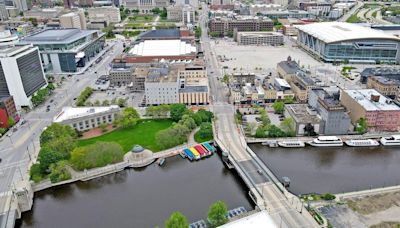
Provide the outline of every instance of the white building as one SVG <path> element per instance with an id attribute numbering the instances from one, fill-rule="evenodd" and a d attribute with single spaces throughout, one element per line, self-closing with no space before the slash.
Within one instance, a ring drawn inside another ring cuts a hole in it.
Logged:
<path id="1" fill-rule="evenodd" d="M 283 36 L 281 33 L 273 32 L 238 32 L 236 35 L 236 41 L 237 41 L 239 45 L 263 45 L 278 46 L 283 45 L 284 41 Z"/>
<path id="2" fill-rule="evenodd" d="M 31 98 L 39 89 L 47 86 L 47 82 L 44 73 L 38 48 L 31 45 L 26 45 L 24 46 L 12 46 L 2 47 L 0 50 L 0 61 L 1 65 L 0 78 L 0 97 L 5 96 L 13 96 L 15 104 L 18 110 L 22 107 L 32 107 Z"/>
<path id="3" fill-rule="evenodd" d="M 195 8 L 189 5 L 175 5 L 167 7 L 167 19 L 173 21 L 177 22 L 181 22 L 185 24 L 194 24 L 195 22 Z"/>
<path id="4" fill-rule="evenodd" d="M 195 8 L 198 8 L 199 4 L 199 0 L 176 0 L 175 3 L 177 5 L 189 5 Z"/>
<path id="5" fill-rule="evenodd" d="M 140 13 L 144 14 L 151 13 L 151 10 L 155 8 L 159 8 L 161 9 L 168 6 L 169 4 L 169 0 L 124 0 L 125 6 L 130 9 L 135 9 L 139 10 Z"/>
<path id="6" fill-rule="evenodd" d="M 53 122 L 68 125 L 79 131 L 83 131 L 98 127 L 102 124 L 111 124 L 117 117 L 120 113 L 120 108 L 116 105 L 113 105 L 105 107 L 64 107 L 61 112 L 56 115 L 53 119 Z"/>
<path id="7" fill-rule="evenodd" d="M 145 83 L 145 95 L 146 105 L 150 105 L 171 104 L 178 103 L 179 99 L 178 91 L 179 89 L 178 77 L 177 72 L 173 73 L 169 72 L 169 68 L 155 68 L 150 70 L 149 74 L 147 76 Z"/>
<path id="8" fill-rule="evenodd" d="M 145 40 L 135 45 L 128 53 L 132 55 L 143 56 L 176 56 L 188 54 L 196 52 L 196 47 L 191 44 L 184 41 L 178 40 Z"/>
<path id="9" fill-rule="evenodd" d="M 112 7 L 104 6 L 105 7 L 100 7 L 88 8 L 87 10 L 88 14 L 88 18 L 91 20 L 98 20 L 100 19 L 107 20 L 111 23 L 117 23 L 121 22 L 120 10 L 116 7 Z"/>
<path id="10" fill-rule="evenodd" d="M 60 26 L 64 28 L 71 28 L 86 29 L 86 22 L 85 18 L 84 13 L 83 11 L 79 11 L 77 12 L 71 12 L 60 16 Z"/>

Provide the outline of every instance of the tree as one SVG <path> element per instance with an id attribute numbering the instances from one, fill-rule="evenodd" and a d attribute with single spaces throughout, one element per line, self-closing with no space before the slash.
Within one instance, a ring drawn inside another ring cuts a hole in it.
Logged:
<path id="1" fill-rule="evenodd" d="M 171 214 L 170 218 L 166 220 L 165 225 L 166 228 L 185 228 L 189 227 L 189 224 L 186 217 L 181 213 L 179 212 L 175 212 Z"/>
<path id="2" fill-rule="evenodd" d="M 200 26 L 197 26 L 195 30 L 195 36 L 196 38 L 200 38 L 202 31 Z"/>
<path id="3" fill-rule="evenodd" d="M 102 167 L 106 165 L 115 163 L 123 160 L 124 153 L 122 147 L 118 144 L 114 142 L 96 142 L 96 143 L 83 147 L 77 147 L 72 151 L 70 161 L 74 168 L 80 170 L 89 169 L 97 167 Z"/>
<path id="4" fill-rule="evenodd" d="M 275 113 L 280 114 L 282 114 L 284 112 L 284 108 L 285 106 L 284 102 L 280 101 L 275 101 L 273 105 L 272 106 L 275 112 Z"/>
<path id="5" fill-rule="evenodd" d="M 107 124 L 103 123 L 99 125 L 99 127 L 103 133 L 106 132 L 107 132 Z"/>
<path id="6" fill-rule="evenodd" d="M 68 137 L 75 139 L 77 138 L 77 134 L 75 130 L 71 127 L 67 125 L 62 125 L 58 123 L 52 123 L 51 125 L 46 128 L 47 129 L 43 131 L 40 136 L 40 143 L 43 147 L 46 143 L 59 138 Z"/>
<path id="7" fill-rule="evenodd" d="M 109 106 L 110 104 L 109 100 L 103 100 L 102 105 L 103 106 Z"/>
<path id="8" fill-rule="evenodd" d="M 280 128 L 281 126 L 282 130 L 286 132 L 288 136 L 293 136 L 295 135 L 294 122 L 292 118 L 285 118 L 285 120 L 284 118 L 280 124 Z"/>
<path id="9" fill-rule="evenodd" d="M 98 100 L 97 100 L 93 103 L 95 107 L 96 106 L 100 106 L 101 104 L 102 103 Z"/>
<path id="10" fill-rule="evenodd" d="M 66 161 L 60 161 L 58 162 L 50 165 L 50 171 L 49 178 L 51 182 L 51 183 L 55 183 L 70 179 L 71 179 L 71 174 L 66 167 Z"/>
<path id="11" fill-rule="evenodd" d="M 51 171 L 49 169 L 50 165 L 58 162 L 64 159 L 64 156 L 60 153 L 57 151 L 50 149 L 52 148 L 46 147 L 42 147 L 39 152 L 38 160 L 39 162 L 39 167 L 42 174 L 47 174 Z"/>
<path id="12" fill-rule="evenodd" d="M 36 183 L 40 182 L 42 180 L 42 176 L 40 166 L 37 162 L 36 164 L 33 164 L 30 169 L 30 179 L 34 181 Z"/>
<path id="13" fill-rule="evenodd" d="M 222 225 L 228 222 L 226 215 L 228 211 L 226 206 L 225 203 L 221 201 L 217 201 L 209 207 L 208 216 L 208 221 L 209 221 L 211 226 L 213 227 L 217 227 Z"/>
<path id="14" fill-rule="evenodd" d="M 167 18 L 167 9 L 164 7 L 160 14 L 160 17 L 163 19 Z"/>
<path id="15" fill-rule="evenodd" d="M 163 130 L 159 131 L 156 135 L 156 141 L 159 146 L 164 149 L 170 148 L 178 145 L 182 144 L 187 141 L 188 134 L 192 131 L 188 128 L 188 127 L 182 124 L 178 123 L 173 126 L 173 127 Z"/>
<path id="16" fill-rule="evenodd" d="M 118 99 L 118 103 L 117 101 L 119 107 L 124 107 L 128 104 L 127 103 L 126 99 L 122 98 Z"/>
<path id="17" fill-rule="evenodd" d="M 363 134 L 367 132 L 368 128 L 366 119 L 363 117 L 362 117 L 357 121 L 356 130 L 359 134 Z"/>
<path id="18" fill-rule="evenodd" d="M 229 77 L 226 73 L 223 77 L 222 82 L 223 82 L 228 85 L 230 81 Z"/>
<path id="19" fill-rule="evenodd" d="M 176 122 L 178 122 L 182 117 L 187 110 L 186 106 L 183 104 L 172 104 L 170 107 L 170 115 L 172 120 Z"/>
<path id="20" fill-rule="evenodd" d="M 316 134 L 314 127 L 311 123 L 307 123 L 304 128 L 304 135 L 307 136 L 315 136 Z"/>
<path id="21" fill-rule="evenodd" d="M 212 139 L 213 135 L 213 133 L 212 124 L 208 122 L 205 122 L 201 124 L 200 129 L 198 134 L 199 134 L 201 138 L 206 139 Z"/>
<path id="22" fill-rule="evenodd" d="M 286 104 L 293 104 L 294 102 L 294 98 L 291 96 L 287 96 L 285 97 L 283 102 Z"/>
<path id="23" fill-rule="evenodd" d="M 265 125 L 265 126 L 270 124 L 271 122 L 268 116 L 266 111 L 264 111 L 266 110 L 262 108 L 260 111 L 260 118 L 263 125 Z"/>
<path id="24" fill-rule="evenodd" d="M 13 117 L 9 117 L 7 120 L 7 126 L 10 128 L 14 126 L 15 125 L 15 121 Z"/>
<path id="25" fill-rule="evenodd" d="M 6 128 L 0 128 L 0 136 L 1 136 L 8 130 Z"/>
<path id="26" fill-rule="evenodd" d="M 113 105 L 117 105 L 118 103 L 117 104 L 117 99 L 115 98 L 114 97 L 111 101 L 112 106 Z"/>
<path id="27" fill-rule="evenodd" d="M 181 121 L 180 119 L 179 124 L 181 124 L 185 126 L 190 130 L 192 130 L 196 128 L 196 126 L 197 126 L 195 121 L 187 114 L 185 114 L 184 116 L 183 114 Z"/>
<path id="28" fill-rule="evenodd" d="M 121 125 L 125 128 L 132 127 L 136 125 L 138 120 L 140 119 L 140 115 L 138 113 L 134 108 L 130 107 L 126 108 L 125 108 L 123 112 L 122 117 L 120 121 Z"/>
<path id="29" fill-rule="evenodd" d="M 49 83 L 47 87 L 50 91 L 55 89 L 55 87 L 53 83 Z"/>

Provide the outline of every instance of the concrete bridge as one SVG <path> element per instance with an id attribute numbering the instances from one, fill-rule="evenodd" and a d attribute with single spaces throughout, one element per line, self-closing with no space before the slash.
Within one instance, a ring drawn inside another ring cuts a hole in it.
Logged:
<path id="1" fill-rule="evenodd" d="M 247 145 L 240 128 L 235 125 L 234 118 L 234 113 L 233 106 L 225 104 L 211 106 L 216 116 L 216 120 L 214 126 L 214 141 L 222 151 L 228 154 L 228 159 L 250 190 L 249 194 L 259 209 L 268 211 L 276 223 L 281 227 L 320 227 L 305 208 L 300 199 L 286 190 L 275 176 L 255 154 Z"/>

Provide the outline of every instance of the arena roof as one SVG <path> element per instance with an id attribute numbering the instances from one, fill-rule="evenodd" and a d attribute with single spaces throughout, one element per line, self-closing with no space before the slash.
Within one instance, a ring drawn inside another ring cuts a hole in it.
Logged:
<path id="1" fill-rule="evenodd" d="M 175 56 L 184 55 L 196 52 L 196 47 L 186 42 L 179 40 L 145 40 L 135 45 L 128 53 L 132 55 L 145 56 Z"/>
<path id="2" fill-rule="evenodd" d="M 320 23 L 314 23 L 303 25 L 295 25 L 295 27 L 302 31 L 311 35 L 327 43 L 331 43 L 350 40 L 369 39 L 388 39 L 400 41 L 400 38 L 398 38 L 370 28 L 364 27 L 350 23 L 340 22 L 322 22 Z"/>

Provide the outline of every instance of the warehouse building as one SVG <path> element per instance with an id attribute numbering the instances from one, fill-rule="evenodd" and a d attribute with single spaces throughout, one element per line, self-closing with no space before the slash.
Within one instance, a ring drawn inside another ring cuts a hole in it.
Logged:
<path id="1" fill-rule="evenodd" d="M 320 23 L 315 23 L 304 25 L 296 25 L 299 31 L 297 42 L 304 49 L 313 56 L 326 62 L 340 62 L 344 61 L 362 63 L 373 63 L 386 62 L 397 63 L 399 59 L 399 50 L 400 38 L 383 33 L 383 32 L 349 23 L 339 22 L 324 22 Z"/>

